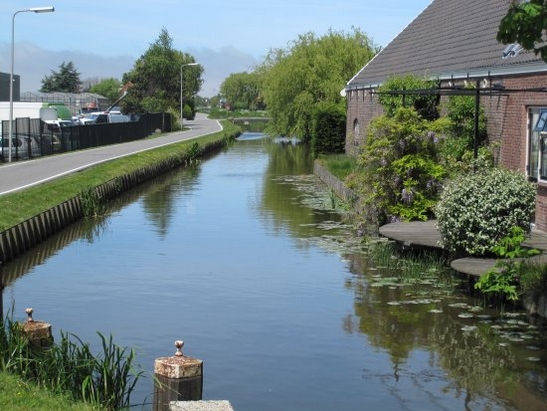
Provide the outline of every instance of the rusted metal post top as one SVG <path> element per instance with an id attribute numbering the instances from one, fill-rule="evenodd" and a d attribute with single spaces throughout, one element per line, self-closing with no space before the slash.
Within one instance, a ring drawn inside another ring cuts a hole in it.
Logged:
<path id="1" fill-rule="evenodd" d="M 27 308 L 25 311 L 27 315 L 27 322 L 33 322 L 34 320 L 32 316 L 33 312 L 33 308 Z"/>
<path id="2" fill-rule="evenodd" d="M 202 376 L 203 361 L 192 357 L 184 356 L 182 349 L 184 342 L 178 339 L 175 343 L 176 351 L 173 357 L 160 357 L 155 360 L 154 373 L 172 379 L 178 379 Z"/>
<path id="3" fill-rule="evenodd" d="M 35 345 L 41 347 L 46 347 L 50 346 L 53 341 L 52 328 L 51 324 L 42 321 L 38 321 L 34 320 L 32 316 L 33 312 L 33 308 L 27 308 L 25 311 L 28 317 L 27 322 L 23 324 L 23 330 L 26 334 L 31 342 Z"/>

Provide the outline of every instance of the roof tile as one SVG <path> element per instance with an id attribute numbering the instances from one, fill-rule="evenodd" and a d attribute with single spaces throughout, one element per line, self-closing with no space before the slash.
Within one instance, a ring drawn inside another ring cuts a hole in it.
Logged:
<path id="1" fill-rule="evenodd" d="M 533 52 L 521 52 L 518 56 L 502 59 L 502 53 L 507 46 L 496 41 L 496 36 L 500 22 L 508 10 L 511 0 L 435 0 L 352 79 L 348 83 L 348 87 L 380 84 L 392 75 L 403 75 L 407 74 L 426 75 L 431 78 L 448 76 L 452 74 L 479 69 L 494 70 L 498 68 L 517 67 L 527 64 L 541 62 L 540 58 L 535 56 Z"/>

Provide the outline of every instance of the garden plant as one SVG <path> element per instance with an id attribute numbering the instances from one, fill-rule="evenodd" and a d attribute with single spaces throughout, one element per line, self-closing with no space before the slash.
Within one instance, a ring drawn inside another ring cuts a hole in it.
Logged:
<path id="1" fill-rule="evenodd" d="M 106 337 L 99 333 L 102 351 L 98 354 L 93 354 L 89 344 L 84 342 L 76 336 L 61 332 L 61 341 L 44 348 L 36 346 L 28 337 L 22 324 L 7 316 L 0 327 L 0 371 L 20 376 L 23 380 L 49 390 L 95 406 L 100 409 L 110 411 L 119 410 L 131 406 L 130 397 L 139 379 L 144 373 L 140 366 L 134 364 L 135 354 L 134 350 L 116 345 L 112 336 Z"/>

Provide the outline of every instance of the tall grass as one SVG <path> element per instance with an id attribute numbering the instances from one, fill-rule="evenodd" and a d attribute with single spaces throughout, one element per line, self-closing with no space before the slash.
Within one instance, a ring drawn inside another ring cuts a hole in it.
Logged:
<path id="1" fill-rule="evenodd" d="M 85 217 L 96 217 L 104 214 L 106 209 L 106 202 L 104 198 L 101 198 L 97 191 L 93 187 L 89 187 L 81 191 L 79 195 L 81 203 L 82 210 Z"/>
<path id="2" fill-rule="evenodd" d="M 534 300 L 547 293 L 547 264 L 543 262 L 529 261 L 524 261 L 519 268 L 519 274 L 520 290 L 521 294 L 531 296 Z"/>
<path id="3" fill-rule="evenodd" d="M 395 243 L 391 241 L 386 241 L 378 240 L 380 241 L 368 240 L 366 244 L 369 259 L 376 268 L 390 270 L 397 270 L 399 266 L 399 262 L 396 256 L 397 252 Z"/>
<path id="4" fill-rule="evenodd" d="M 426 277 L 436 276 L 444 280 L 448 271 L 446 261 L 443 257 L 433 253 L 424 252 L 419 254 L 412 253 L 402 254 L 397 248 L 394 242 L 390 241 L 369 241 L 368 245 L 368 252 L 370 261 L 378 268 L 388 270 L 399 277 L 403 280 L 414 280 Z"/>
<path id="5" fill-rule="evenodd" d="M 134 365 L 135 353 L 132 349 L 120 347 L 113 342 L 113 336 L 107 337 L 99 333 L 102 351 L 96 355 L 92 353 L 89 345 L 73 334 L 61 333 L 61 341 L 45 349 L 34 346 L 24 331 L 22 325 L 7 317 L 0 327 L 0 370 L 20 376 L 25 380 L 46 388 L 108 411 L 120 410 L 130 406 L 130 397 L 139 379 L 145 374 L 141 367 Z"/>

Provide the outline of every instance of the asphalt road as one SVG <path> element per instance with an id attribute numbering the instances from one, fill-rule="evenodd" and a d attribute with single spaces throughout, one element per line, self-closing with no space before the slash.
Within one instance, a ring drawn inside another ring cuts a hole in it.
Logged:
<path id="1" fill-rule="evenodd" d="M 0 166 L 0 195 L 2 195 L 23 189 L 111 160 L 140 152 L 199 137 L 217 132 L 223 129 L 217 120 L 208 120 L 205 114 L 198 113 L 193 121 L 185 121 L 185 126 L 191 128 L 188 130 L 170 133 L 160 137 L 119 144 L 104 146 L 96 148 L 43 157 L 27 161 L 7 163 Z"/>

